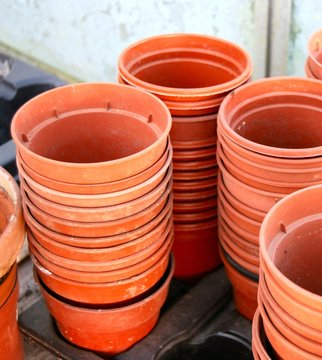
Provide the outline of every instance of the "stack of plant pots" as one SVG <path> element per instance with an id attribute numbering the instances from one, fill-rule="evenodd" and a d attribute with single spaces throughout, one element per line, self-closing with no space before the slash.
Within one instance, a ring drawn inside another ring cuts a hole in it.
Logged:
<path id="1" fill-rule="evenodd" d="M 258 297 L 259 309 L 253 324 L 253 334 L 264 333 L 268 340 L 277 359 L 322 359 L 322 268 L 321 264 L 322 246 L 322 185 L 316 185 L 295 192 L 287 196 L 272 208 L 264 219 L 260 232 L 260 263 L 261 267 Z M 253 340 L 253 350 L 255 359 L 270 359 L 260 355 L 263 344 L 260 337 L 255 336 Z"/>
<path id="2" fill-rule="evenodd" d="M 12 176 L 4 169 L 0 166 L 0 264 L 0 349 L 1 359 L 6 360 L 10 360 L 15 359 L 20 360 L 24 359 L 24 354 L 22 338 L 19 332 L 17 321 L 17 306 L 19 291 L 19 286 L 17 276 L 17 271 L 16 260 L 18 256 L 25 237 L 25 228 L 21 204 L 21 199 L 19 189 Z"/>
<path id="3" fill-rule="evenodd" d="M 305 65 L 305 72 L 308 77 L 320 80 L 322 80 L 322 29 L 321 29 L 316 32 L 309 38 L 308 45 L 308 56 Z"/>
<path id="4" fill-rule="evenodd" d="M 215 37 L 192 34 L 171 34 L 148 38 L 133 44 L 126 48 L 120 56 L 118 66 L 120 82 L 144 89 L 158 96 L 168 107 L 172 115 L 173 124 L 170 134 L 173 151 L 173 159 L 174 225 L 175 236 L 173 250 L 176 262 L 175 277 L 182 279 L 194 279 L 217 267 L 221 263 L 218 251 L 217 234 L 217 164 L 216 160 L 217 142 L 217 114 L 219 106 L 226 95 L 232 90 L 249 80 L 252 69 L 251 61 L 246 52 L 236 45 Z"/>
<path id="5" fill-rule="evenodd" d="M 257 306 L 257 296 L 259 265 L 259 230 L 265 215 L 276 202 L 296 190 L 322 182 L 322 114 L 321 103 L 322 85 L 320 81 L 302 78 L 282 77 L 259 80 L 238 88 L 223 101 L 218 116 L 218 144 L 217 155 L 220 171 L 218 182 L 219 237 L 222 257 L 229 277 L 233 285 L 235 305 L 238 311 L 248 318 L 252 318 Z"/>
<path id="6" fill-rule="evenodd" d="M 125 350 L 146 335 L 154 326 L 166 297 L 174 266 L 170 253 L 173 240 L 172 197 L 172 150 L 169 138 L 171 116 L 166 106 L 157 98 L 139 89 L 117 84 L 97 83 L 86 83 L 66 86 L 46 92 L 32 99 L 19 109 L 12 121 L 12 135 L 18 149 L 17 162 L 21 183 L 24 214 L 28 227 L 28 237 L 30 250 L 35 269 L 35 277 L 40 287 L 49 310 L 55 319 L 60 333 L 69 341 L 81 347 L 112 355 Z"/>

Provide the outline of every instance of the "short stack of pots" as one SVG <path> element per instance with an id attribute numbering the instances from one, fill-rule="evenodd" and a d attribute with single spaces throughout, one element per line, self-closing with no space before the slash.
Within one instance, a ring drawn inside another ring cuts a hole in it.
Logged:
<path id="1" fill-rule="evenodd" d="M 24 359 L 24 354 L 22 338 L 19 332 L 16 315 L 19 291 L 19 286 L 17 276 L 17 270 L 16 261 L 23 243 L 25 236 L 25 228 L 22 210 L 19 188 L 10 174 L 0 166 L 0 264 L 0 349 L 1 359 L 6 360 L 10 360 L 15 359 L 20 360 Z"/>
<path id="2" fill-rule="evenodd" d="M 308 44 L 308 56 L 305 65 L 305 72 L 308 77 L 320 80 L 322 80 L 322 28 L 313 34 L 309 39 Z"/>
<path id="3" fill-rule="evenodd" d="M 232 90 L 249 80 L 252 69 L 251 61 L 247 53 L 237 45 L 215 37 L 192 34 L 172 34 L 151 37 L 130 45 L 120 56 L 118 65 L 120 82 L 144 89 L 158 96 L 168 107 L 172 115 L 173 124 L 170 134 L 173 151 L 174 237 L 173 250 L 176 262 L 175 277 L 182 279 L 194 279 L 217 267 L 221 262 L 218 251 L 217 234 L 217 163 L 216 159 L 217 143 L 217 114 L 219 106 L 226 95 Z"/>
<path id="4" fill-rule="evenodd" d="M 242 86 L 226 97 L 221 106 L 218 116 L 218 140 L 217 157 L 220 170 L 218 182 L 219 239 L 222 257 L 229 277 L 233 285 L 235 305 L 238 311 L 248 318 L 252 318 L 257 306 L 257 295 L 259 268 L 259 235 L 260 227 L 265 215 L 276 202 L 296 190 L 322 182 L 322 82 L 315 80 L 302 78 L 282 77 L 259 80 Z"/>
<path id="5" fill-rule="evenodd" d="M 260 232 L 260 261 L 261 267 L 258 296 L 259 309 L 253 324 L 253 334 L 262 333 L 268 340 L 277 358 L 298 360 L 307 359 L 322 359 L 322 268 L 321 264 L 322 246 L 322 185 L 318 185 L 299 190 L 287 196 L 277 204 L 269 211 L 262 224 Z M 255 336 L 253 340 L 253 350 L 255 359 L 269 359 L 268 355 L 261 356 L 263 345 L 261 338 Z"/>
<path id="6" fill-rule="evenodd" d="M 50 312 L 56 320 L 59 331 L 67 340 L 81 347 L 112 355 L 124 351 L 147 334 L 154 326 L 166 297 L 174 266 L 170 253 L 173 241 L 172 152 L 169 136 L 171 125 L 171 116 L 166 106 L 156 97 L 144 91 L 123 85 L 103 83 L 85 83 L 65 86 L 44 93 L 32 99 L 19 109 L 12 121 L 12 135 L 17 147 L 17 162 L 21 184 L 24 214 L 28 227 L 29 246 L 35 270 L 35 276 Z"/>

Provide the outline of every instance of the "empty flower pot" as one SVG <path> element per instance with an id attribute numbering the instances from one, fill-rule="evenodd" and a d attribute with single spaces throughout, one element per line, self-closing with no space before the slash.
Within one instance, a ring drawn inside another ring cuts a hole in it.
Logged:
<path id="1" fill-rule="evenodd" d="M 196 213 L 218 208 L 217 207 L 217 199 L 216 197 L 212 197 L 205 200 L 199 199 L 195 200 L 197 201 L 174 202 L 173 209 L 174 213 L 177 214 L 181 214 Z"/>
<path id="2" fill-rule="evenodd" d="M 167 145 L 167 139 L 171 126 L 171 116 L 166 106 L 157 98 L 139 89 L 117 84 L 101 83 L 81 83 L 60 87 L 46 92 L 32 99 L 22 106 L 15 115 L 12 121 L 11 128 L 12 136 L 16 144 L 22 159 L 32 169 L 42 175 L 63 182 L 83 184 L 95 184 L 118 180 L 132 176 L 145 170 L 154 164 L 163 154 Z"/>
<path id="3" fill-rule="evenodd" d="M 23 243 L 25 235 L 25 225 L 22 210 L 20 192 L 16 183 L 12 176 L 4 169 L 0 167 L 0 259 L 1 257 L 0 266 L 0 278 L 7 273 L 11 266 L 15 263 Z"/>
<path id="4" fill-rule="evenodd" d="M 214 37 L 195 34 L 166 34 L 145 39 L 131 45 L 123 51 L 119 58 L 118 68 L 120 77 L 126 83 L 145 89 L 159 96 L 166 104 L 173 115 L 193 115 L 211 113 L 215 112 L 225 94 L 248 80 L 251 74 L 252 68 L 250 59 L 246 52 L 236 45 L 224 40 Z"/>
<path id="5" fill-rule="evenodd" d="M 140 184 L 146 181 L 158 173 L 165 164 L 166 161 L 172 158 L 172 147 L 169 140 L 166 151 L 163 154 L 155 163 L 145 170 L 133 176 L 115 181 L 96 184 L 87 184 L 69 183 L 58 181 L 42 175 L 33 170 L 23 161 L 18 152 L 17 156 L 17 160 L 25 173 L 34 181 L 39 184 L 50 189 L 73 194 L 87 195 L 102 194 L 112 192 L 116 192 L 128 189 Z"/>
<path id="6" fill-rule="evenodd" d="M 70 236 L 53 231 L 43 225 L 34 218 L 26 206 L 24 210 L 24 213 L 28 226 L 37 238 L 38 239 L 40 235 L 42 238 L 47 237 L 51 240 L 60 243 L 81 248 L 88 248 L 90 249 L 110 247 L 128 243 L 128 242 L 137 240 L 146 241 L 141 237 L 149 237 L 151 232 L 156 228 L 167 215 L 172 214 L 172 197 L 170 197 L 171 200 L 167 202 L 165 206 L 158 215 L 139 228 L 121 234 L 104 237 L 78 237 Z"/>
<path id="7" fill-rule="evenodd" d="M 308 58 L 308 62 L 310 70 L 314 76 L 316 78 L 321 80 L 322 78 L 322 53 L 321 49 L 322 37 L 322 30 L 320 29 L 311 35 L 308 41 L 308 51 L 309 53 Z"/>
<path id="8" fill-rule="evenodd" d="M 267 351 L 265 346 L 265 342 L 267 341 L 266 335 L 264 332 L 262 318 L 258 309 L 257 309 L 253 318 L 252 325 L 252 347 L 253 353 L 255 360 L 270 360 L 272 359 L 270 355 Z"/>
<path id="9" fill-rule="evenodd" d="M 114 306 L 110 308 L 87 308 L 67 303 L 48 288 L 38 279 L 37 280 L 49 311 L 55 319 L 60 332 L 67 340 L 80 347 L 107 354 L 112 356 L 124 351 L 144 337 L 151 331 L 157 322 L 160 310 L 166 299 L 174 268 L 174 262 L 172 260 L 168 270 L 164 276 L 150 294 L 129 305 L 118 306 Z"/>
<path id="10" fill-rule="evenodd" d="M 173 179 L 176 181 L 182 181 L 199 180 L 206 179 L 210 177 L 214 177 L 217 176 L 217 166 L 216 166 L 203 170 L 196 169 L 195 171 L 173 171 Z"/>
<path id="11" fill-rule="evenodd" d="M 190 192 L 194 192 L 194 191 L 198 192 L 202 191 L 216 187 L 217 181 L 217 176 L 214 176 L 209 178 L 201 180 L 183 181 L 173 181 L 173 191 L 176 192 L 183 192 L 185 193 Z"/>
<path id="12" fill-rule="evenodd" d="M 123 302 L 128 301 L 135 302 L 138 297 L 147 292 L 162 278 L 168 266 L 170 249 L 162 257 L 158 262 L 144 272 L 126 279 L 122 280 L 107 282 L 85 282 L 75 281 L 61 277 L 49 271 L 39 263 L 35 256 L 33 259 L 36 270 L 39 277 L 47 287 L 66 300 L 71 300 L 80 304 L 95 304 L 99 307 L 109 304 L 115 306 Z"/>
<path id="13" fill-rule="evenodd" d="M 205 148 L 196 149 L 190 150 L 175 150 L 173 154 L 173 160 L 176 161 L 200 161 L 212 159 L 215 159 L 216 155 L 216 149 L 217 149 L 216 145 L 215 145 Z"/>
<path id="14" fill-rule="evenodd" d="M 188 190 L 184 192 L 176 191 L 174 191 L 173 195 L 174 199 L 174 203 L 178 205 L 181 204 L 198 201 L 203 201 L 217 196 L 217 188 L 218 187 L 214 186 L 213 187 L 208 189 L 197 191 L 190 191 Z"/>
<path id="15" fill-rule="evenodd" d="M 175 170 L 175 171 L 179 172 L 180 171 L 184 172 L 188 171 L 189 172 L 199 170 L 205 170 L 211 168 L 212 168 L 217 165 L 217 162 L 215 157 L 210 159 L 197 161 L 180 161 L 180 159 L 177 160 L 179 161 L 174 160 L 173 162 L 173 166 Z"/>

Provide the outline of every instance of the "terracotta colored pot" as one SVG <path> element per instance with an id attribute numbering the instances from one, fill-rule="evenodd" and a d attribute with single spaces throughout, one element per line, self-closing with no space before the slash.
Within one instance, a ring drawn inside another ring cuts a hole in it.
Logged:
<path id="1" fill-rule="evenodd" d="M 109 247 L 127 243 L 131 241 L 138 240 L 142 237 L 146 238 L 141 240 L 143 241 L 150 236 L 151 231 L 168 215 L 172 213 L 172 194 L 169 200 L 159 214 L 144 225 L 136 229 L 116 235 L 104 237 L 74 237 L 55 232 L 47 228 L 37 221 L 31 214 L 27 207 L 25 207 L 24 212 L 27 224 L 37 238 L 37 240 L 39 236 L 46 237 L 56 242 L 81 248 L 89 248 L 89 249 Z"/>
<path id="2" fill-rule="evenodd" d="M 321 48 L 322 38 L 322 31 L 320 28 L 319 30 L 312 34 L 309 39 L 308 42 L 308 50 L 309 54 L 308 59 L 308 63 L 311 71 L 317 79 L 322 79 L 322 52 L 320 46 Z"/>
<path id="3" fill-rule="evenodd" d="M 213 177 L 201 180 L 195 181 L 173 181 L 173 191 L 176 192 L 189 192 L 198 191 L 196 192 L 202 191 L 216 187 L 217 183 L 217 176 L 213 176 Z"/>
<path id="4" fill-rule="evenodd" d="M 4 169 L 0 167 L 0 260 L 0 278 L 8 272 L 8 271 L 15 262 L 22 246 L 25 234 L 25 227 L 21 205 L 20 191 L 13 177 Z"/>
<path id="5" fill-rule="evenodd" d="M 204 200 L 198 201 L 194 201 L 178 202 L 174 201 L 173 210 L 175 214 L 179 214 L 196 213 L 205 211 L 218 208 L 217 207 L 217 199 L 218 198 L 215 197 Z"/>
<path id="6" fill-rule="evenodd" d="M 178 205 L 180 203 L 184 204 L 185 203 L 199 201 L 204 201 L 205 199 L 209 199 L 217 196 L 217 188 L 218 187 L 214 186 L 213 187 L 208 189 L 197 191 L 190 191 L 188 190 L 184 192 L 176 191 L 173 192 L 174 199 L 174 203 Z"/>
<path id="7" fill-rule="evenodd" d="M 212 113 L 212 114 L 200 116 L 189 116 L 185 117 L 183 116 L 178 117 L 172 116 L 172 122 L 173 120 L 172 127 L 170 133 L 171 142 L 193 142 L 209 140 L 216 144 L 217 117 L 217 113 Z"/>
<path id="8" fill-rule="evenodd" d="M 289 301 L 295 302 L 294 307 L 305 308 L 305 312 L 313 311 L 317 315 L 307 320 L 305 315 L 301 316 L 302 309 L 293 314 L 294 318 L 302 317 L 302 321 L 316 329 L 322 330 L 322 307 L 321 270 L 319 254 L 321 253 L 321 227 L 322 219 L 320 214 L 322 209 L 320 199 L 322 192 L 322 185 L 317 185 L 300 190 L 287 196 L 272 208 L 263 221 L 260 233 L 261 261 L 267 270 L 265 274 L 270 276 L 283 290 L 285 300 L 280 304 L 287 312 L 290 307 Z M 267 285 L 270 289 L 270 281 Z"/>
<path id="9" fill-rule="evenodd" d="M 28 198 L 33 205 L 42 211 L 57 218 L 73 221 L 88 223 L 89 222 L 101 222 L 117 220 L 134 215 L 141 211 L 143 211 L 149 207 L 159 199 L 167 190 L 167 187 L 169 192 L 172 185 L 172 168 L 170 168 L 161 182 L 152 190 L 146 194 L 138 198 L 121 204 L 104 207 L 98 207 L 88 208 L 68 206 L 55 203 L 41 197 L 31 189 L 23 179 L 21 179 L 21 189 L 23 198 Z"/>
<path id="10" fill-rule="evenodd" d="M 172 146 L 175 151 L 194 150 L 205 148 L 208 148 L 213 146 L 216 145 L 217 141 L 217 137 L 213 137 L 205 140 L 191 141 L 171 141 Z"/>
<path id="11" fill-rule="evenodd" d="M 307 58 L 305 62 L 304 71 L 305 69 L 305 74 L 308 78 L 317 79 L 317 78 L 312 72 L 310 68 L 309 59 Z"/>
<path id="12" fill-rule="evenodd" d="M 217 216 L 217 209 L 216 207 L 211 209 L 196 213 L 174 213 L 173 217 L 175 225 L 180 224 L 190 224 L 195 223 L 204 222 Z"/>
<path id="13" fill-rule="evenodd" d="M 288 358 L 296 360 L 310 359 L 314 360 L 321 359 L 321 357 L 308 352 L 302 349 L 296 345 L 291 342 L 280 333 L 274 326 L 270 318 L 265 309 L 259 300 L 258 307 L 259 305 L 259 310 L 263 319 L 263 324 L 265 331 L 270 343 L 276 352 L 280 357 L 282 359 Z"/>
<path id="14" fill-rule="evenodd" d="M 242 214 L 243 214 L 251 219 L 256 220 L 254 221 L 262 222 L 266 214 L 266 213 L 255 209 L 250 207 L 243 203 L 237 198 L 231 194 L 223 183 L 221 174 L 219 174 L 218 177 L 218 191 L 222 192 L 223 195 L 226 199 L 235 209 L 237 211 Z"/>
<path id="15" fill-rule="evenodd" d="M 50 189 L 68 193 L 84 195 L 104 194 L 111 192 L 115 192 L 128 189 L 138 185 L 146 181 L 158 173 L 165 164 L 166 161 L 172 158 L 172 147 L 170 141 L 168 141 L 168 145 L 166 150 L 160 158 L 152 166 L 141 172 L 130 177 L 115 181 L 105 183 L 86 185 L 88 184 L 76 184 L 57 181 L 37 173 L 33 170 L 23 161 L 18 152 L 17 156 L 17 160 L 25 173 L 33 180 L 39 184 Z"/>
<path id="16" fill-rule="evenodd" d="M 218 163 L 223 182 L 228 191 L 235 197 L 237 197 L 240 201 L 246 205 L 262 212 L 268 212 L 273 205 L 286 195 L 281 193 L 275 193 L 261 190 L 253 187 L 244 183 L 233 176 L 226 169 L 221 162 L 219 158 L 217 158 Z"/>
<path id="17" fill-rule="evenodd" d="M 141 274 L 122 280 L 107 282 L 92 283 L 75 281 L 63 278 L 50 272 L 39 263 L 35 257 L 33 259 L 38 275 L 45 285 L 53 291 L 64 298 L 83 304 L 96 304 L 100 306 L 111 304 L 114 306 L 120 305 L 122 302 L 130 300 L 136 302 L 137 298 L 148 291 L 161 279 L 165 272 L 169 261 L 170 248 L 157 263 Z"/>
<path id="18" fill-rule="evenodd" d="M 257 309 L 254 315 L 252 323 L 252 346 L 254 358 L 260 360 L 271 360 L 270 356 L 267 352 L 265 347 L 263 343 L 263 339 L 265 335 L 264 332 L 262 319 L 259 310 Z"/>
<path id="19" fill-rule="evenodd" d="M 60 87 L 46 92 L 32 99 L 22 106 L 14 116 L 11 127 L 12 136 L 24 161 L 32 169 L 42 175 L 59 181 L 82 184 L 94 184 L 118 180 L 132 176 L 141 172 L 153 165 L 163 154 L 167 145 L 167 139 L 171 126 L 171 116 L 165 105 L 158 99 L 139 89 L 116 84 L 100 83 L 81 83 Z M 120 148 L 119 144 L 128 144 Z M 89 153 L 88 148 L 94 149 Z"/>
<path id="20" fill-rule="evenodd" d="M 198 161 L 207 160 L 213 158 L 213 160 L 216 156 L 216 151 L 217 147 L 218 146 L 214 145 L 213 146 L 205 148 L 189 150 L 174 150 L 173 155 L 173 160 L 176 161 Z"/>
<path id="21" fill-rule="evenodd" d="M 173 167 L 177 172 L 180 171 L 184 172 L 189 171 L 203 170 L 207 169 L 212 168 L 217 165 L 217 163 L 216 158 L 210 158 L 212 159 L 197 161 L 178 161 L 174 160 L 173 163 Z"/>
<path id="22" fill-rule="evenodd" d="M 151 231 L 144 235 L 135 239 L 118 245 L 108 246 L 101 248 L 94 248 L 78 247 L 61 243 L 45 235 L 35 227 L 32 228 L 32 235 L 35 237 L 36 241 L 49 251 L 59 256 L 73 260 L 91 262 L 101 262 L 118 259 L 134 254 L 148 247 L 158 239 L 165 231 L 167 227 L 172 221 L 172 215 L 169 211 L 162 220 Z"/>
<path id="23" fill-rule="evenodd" d="M 175 169 L 174 168 L 173 175 L 173 179 L 176 181 L 190 181 L 206 179 L 210 177 L 218 176 L 217 175 L 217 170 L 218 170 L 217 166 L 214 166 L 214 167 L 206 169 L 206 170 L 184 171 L 175 171 Z"/>
<path id="24" fill-rule="evenodd" d="M 19 291 L 19 286 L 16 280 L 12 289 L 7 295 L 7 299 L 0 307 L 0 352 L 2 360 L 13 360 L 11 359 L 24 360 L 24 351 L 22 337 L 19 331 L 17 320 L 17 306 Z"/>
<path id="25" fill-rule="evenodd" d="M 215 37 L 193 34 L 169 34 L 148 38 L 133 44 L 124 50 L 120 56 L 118 66 L 120 77 L 128 84 L 137 86 L 156 94 L 164 101 L 174 115 L 189 115 L 214 113 L 225 94 L 248 80 L 252 70 L 251 60 L 244 50 L 233 44 Z"/>
<path id="26" fill-rule="evenodd" d="M 198 223 L 176 224 L 174 229 L 175 233 L 173 248 L 173 252 L 176 260 L 176 266 L 174 276 L 179 279 L 186 280 L 192 280 L 201 276 L 221 265 L 221 262 L 218 251 L 217 226 L 217 219 L 215 218 L 202 222 Z"/>
<path id="27" fill-rule="evenodd" d="M 0 308 L 6 302 L 16 283 L 17 275 L 17 267 L 15 263 L 11 268 L 4 276 L 0 278 Z"/>
<path id="28" fill-rule="evenodd" d="M 166 299 L 174 268 L 173 259 L 169 268 L 164 277 L 157 285 L 153 291 L 133 304 L 105 309 L 92 309 L 69 304 L 65 302 L 41 283 L 39 279 L 37 280 L 49 311 L 55 319 L 60 333 L 69 341 L 78 346 L 92 350 L 106 353 L 112 356 L 124 351 L 149 333 L 155 325 L 158 319 L 160 310 Z"/>
<path id="29" fill-rule="evenodd" d="M 64 262 L 53 262 L 52 257 L 46 256 L 46 253 L 38 251 L 38 247 L 33 246 L 34 242 L 32 239 L 30 242 L 30 250 L 33 259 L 36 258 L 38 263 L 46 269 L 56 275 L 76 282 L 97 283 L 103 283 L 124 280 L 140 274 L 146 271 L 158 262 L 165 254 L 169 254 L 173 240 L 173 228 L 172 230 L 163 236 L 162 237 L 162 244 L 149 256 L 136 263 L 128 265 L 125 265 L 114 270 L 114 267 L 109 267 L 106 271 L 102 269 L 100 272 L 92 271 L 86 267 L 87 263 L 84 262 L 84 268 L 80 270 L 73 266 Z"/>
<path id="30" fill-rule="evenodd" d="M 229 279 L 233 286 L 234 304 L 237 311 L 242 315 L 251 321 L 257 308 L 257 295 L 258 283 L 250 279 L 243 275 L 239 272 L 228 262 L 221 249 L 219 248 L 221 258 L 224 264 L 226 273 Z"/>
<path id="31" fill-rule="evenodd" d="M 277 157 L 297 158 L 322 155 L 322 134 L 319 126 L 322 115 L 319 105 L 322 86 L 320 81 L 309 79 L 290 77 L 278 77 L 258 80 L 241 87 L 226 97 L 221 106 L 218 116 L 218 126 L 225 135 L 232 141 L 254 152 Z M 283 102 L 278 103 L 278 96 L 283 97 Z M 313 102 L 317 105 L 307 105 Z"/>
<path id="32" fill-rule="evenodd" d="M 171 164 L 171 158 L 169 158 L 158 172 L 150 178 L 142 183 L 127 189 L 119 191 L 101 194 L 91 195 L 74 194 L 62 192 L 50 189 L 37 183 L 37 182 L 31 179 L 24 171 L 18 161 L 17 165 L 22 184 L 24 182 L 36 193 L 43 198 L 55 203 L 70 206 L 89 208 L 94 207 L 100 207 L 116 205 L 133 200 L 148 193 L 160 184 L 166 173 L 172 171 Z"/>
<path id="33" fill-rule="evenodd" d="M 23 197 L 23 207 L 25 213 L 27 207 L 32 215 L 37 221 L 53 231 L 70 236 L 85 237 L 102 237 L 116 235 L 131 231 L 143 226 L 160 213 L 168 201 L 173 201 L 169 196 L 172 187 L 170 185 L 157 201 L 147 208 L 131 216 L 121 219 L 102 222 L 87 222 L 89 223 L 65 220 L 64 220 L 45 213 L 36 207 L 29 201 L 27 197 Z"/>
<path id="34" fill-rule="evenodd" d="M 308 326 L 307 324 L 299 322 L 280 306 L 272 296 L 268 289 L 265 278 L 265 275 L 261 272 L 259 284 L 259 291 L 261 294 L 261 300 L 266 308 L 270 307 L 282 322 L 283 322 L 284 326 L 289 328 L 304 337 L 322 345 L 322 336 L 321 332 Z"/>
<path id="35" fill-rule="evenodd" d="M 124 257 L 117 259 L 102 261 L 82 261 L 66 258 L 53 253 L 49 251 L 40 244 L 37 241 L 29 231 L 28 238 L 32 253 L 35 248 L 39 254 L 51 262 L 67 269 L 74 270 L 81 272 L 97 272 L 99 273 L 123 269 L 134 265 L 146 260 L 151 256 L 162 246 L 167 242 L 168 246 L 170 241 L 168 238 L 172 239 L 173 224 L 169 223 L 163 234 L 147 247 L 140 251 Z M 96 275 L 99 277 L 99 274 Z"/>

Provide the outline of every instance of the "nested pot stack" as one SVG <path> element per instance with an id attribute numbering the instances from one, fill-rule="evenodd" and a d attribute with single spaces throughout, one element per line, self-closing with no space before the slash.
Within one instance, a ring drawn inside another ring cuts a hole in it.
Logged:
<path id="1" fill-rule="evenodd" d="M 305 65 L 305 72 L 308 77 L 320 80 L 322 80 L 322 28 L 310 36 L 308 43 L 308 56 Z"/>
<path id="2" fill-rule="evenodd" d="M 16 359 L 20 360 L 24 359 L 24 352 L 22 338 L 20 334 L 17 322 L 17 307 L 19 290 L 16 261 L 22 246 L 25 235 L 25 227 L 22 210 L 19 188 L 12 176 L 4 169 L 0 166 L 0 263 L 0 349 L 1 359 L 6 360 Z"/>
<path id="3" fill-rule="evenodd" d="M 231 267 L 238 272 L 238 288 L 235 288 L 235 304 L 237 309 L 248 318 L 252 318 L 257 306 L 256 291 L 249 292 L 250 281 L 255 290 L 258 286 L 259 264 L 259 233 L 261 224 L 266 214 L 275 203 L 294 191 L 322 182 L 322 108 L 322 83 L 317 80 L 287 77 L 259 80 L 242 86 L 226 97 L 221 106 L 218 116 L 218 139 L 217 158 L 220 170 L 218 180 L 219 237 L 224 263 L 228 264 L 227 273 L 232 274 Z M 234 285 L 237 280 L 231 275 L 231 280 Z M 243 281 L 246 289 L 241 291 Z"/>
<path id="4" fill-rule="evenodd" d="M 146 335 L 154 326 L 166 297 L 174 266 L 170 253 L 173 241 L 172 148 L 169 138 L 172 119 L 168 109 L 158 98 L 141 90 L 122 85 L 103 83 L 85 83 L 65 86 L 44 93 L 26 103 L 16 114 L 12 122 L 12 135 L 17 146 L 17 162 L 21 184 L 24 214 L 28 227 L 27 235 L 36 278 L 49 310 L 55 319 L 59 330 L 66 339 L 81 347 L 112 355 L 125 350 Z M 120 320 L 124 314 L 132 320 Z"/>
<path id="5" fill-rule="evenodd" d="M 322 272 L 321 262 L 322 246 L 322 237 L 321 233 L 322 223 L 322 185 L 315 185 L 295 192 L 287 196 L 274 206 L 265 217 L 260 230 L 260 264 L 261 268 L 258 293 L 259 313 L 253 325 L 253 333 L 258 332 L 260 328 L 267 338 L 278 359 L 321 359 L 322 355 L 322 286 L 321 282 Z M 254 353 L 259 352 L 260 343 L 257 339 L 253 345 Z"/>
<path id="6" fill-rule="evenodd" d="M 126 48 L 120 56 L 118 66 L 120 82 L 147 90 L 162 99 L 171 112 L 173 124 L 170 134 L 173 151 L 174 234 L 175 233 L 173 249 L 176 261 L 175 276 L 182 279 L 191 279 L 202 275 L 218 266 L 221 262 L 219 257 L 217 239 L 217 172 L 218 168 L 216 159 L 217 145 L 217 114 L 219 106 L 226 95 L 232 90 L 249 80 L 252 69 L 250 58 L 244 50 L 234 44 L 215 37 L 192 34 L 171 34 L 148 38 L 133 44 Z"/>

